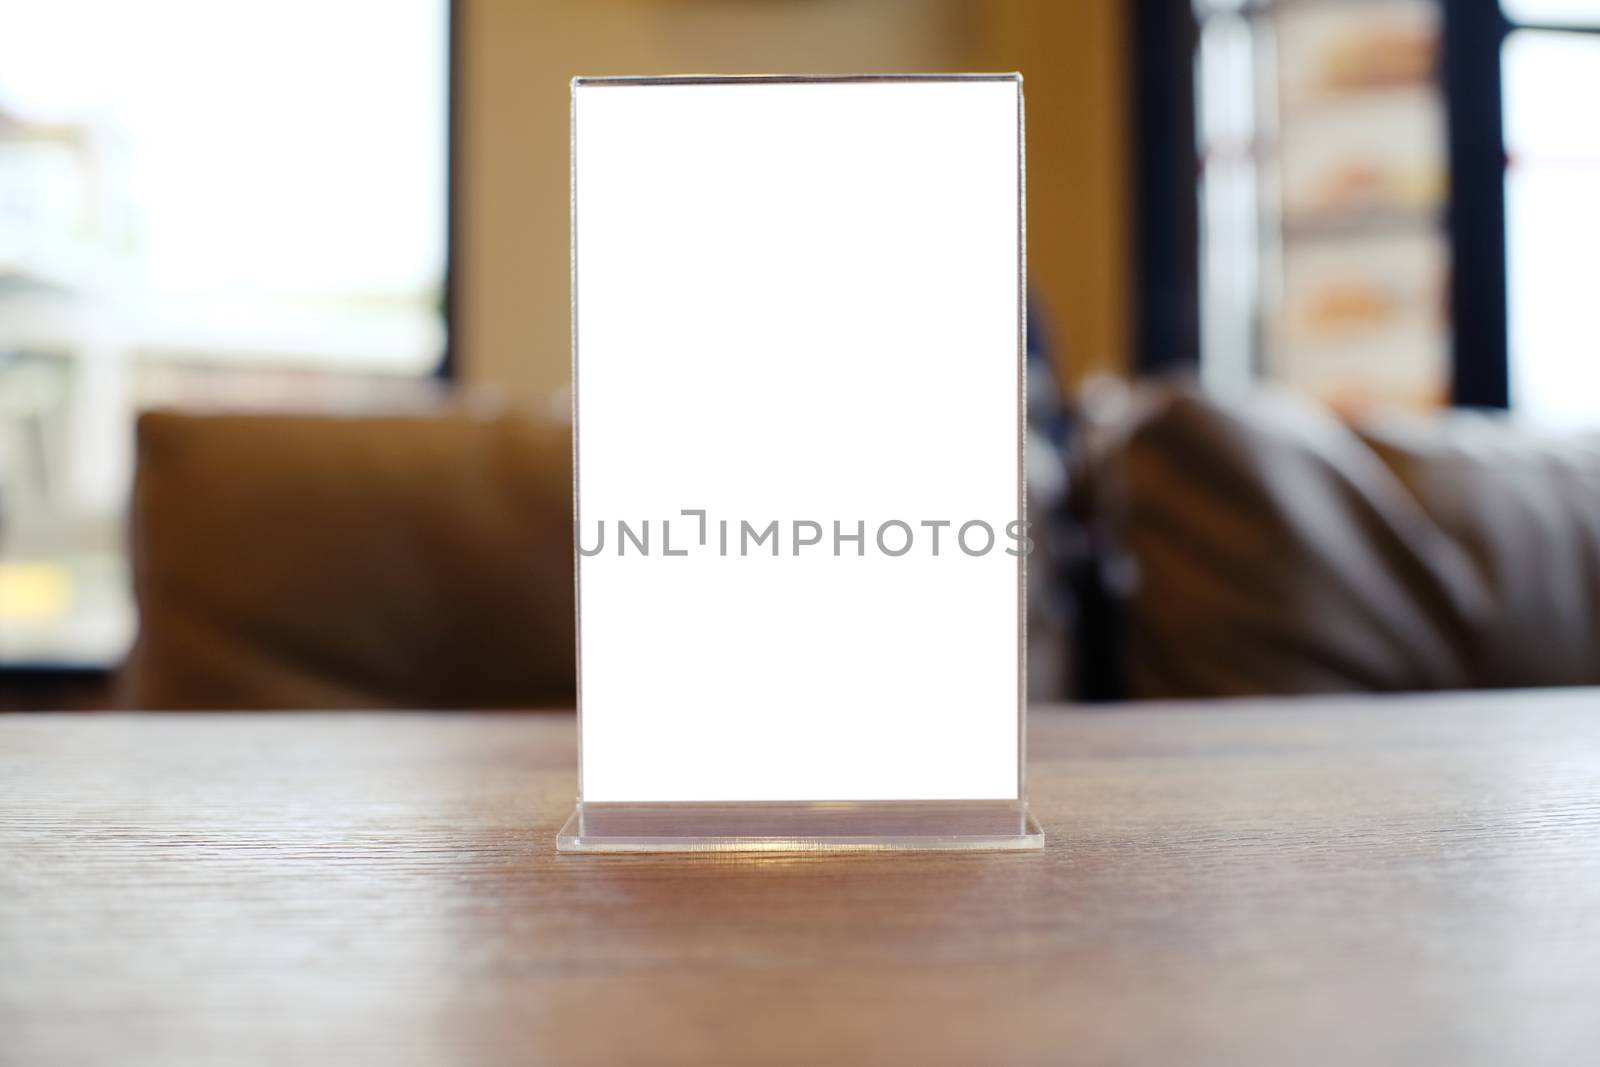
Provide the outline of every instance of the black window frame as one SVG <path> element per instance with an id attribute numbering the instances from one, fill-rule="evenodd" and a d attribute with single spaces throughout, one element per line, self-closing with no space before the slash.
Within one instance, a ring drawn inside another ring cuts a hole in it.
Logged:
<path id="1" fill-rule="evenodd" d="M 1450 312 L 1452 335 L 1452 399 L 1456 406 L 1506 408 L 1509 402 L 1508 312 L 1504 183 L 1506 160 L 1503 137 L 1500 52 L 1509 28 L 1497 0 L 1442 1 L 1441 71 L 1447 117 L 1449 182 L 1447 220 L 1451 251 Z"/>
<path id="2" fill-rule="evenodd" d="M 1129 7 L 1130 75 L 1129 96 L 1133 151 L 1132 360 L 1134 372 L 1146 374 L 1197 366 L 1200 358 L 1199 192 L 1200 158 L 1198 151 L 1195 70 L 1199 41 L 1199 21 L 1189 0 L 1135 0 Z"/>

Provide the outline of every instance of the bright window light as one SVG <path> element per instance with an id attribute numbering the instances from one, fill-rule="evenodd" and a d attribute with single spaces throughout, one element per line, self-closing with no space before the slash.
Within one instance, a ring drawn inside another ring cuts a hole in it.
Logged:
<path id="1" fill-rule="evenodd" d="M 1546 425 L 1600 424 L 1600 322 L 1593 314 L 1593 280 L 1600 271 L 1600 128 L 1593 122 L 1592 102 L 1600 98 L 1600 40 L 1584 34 L 1518 30 L 1509 36 L 1503 54 L 1505 141 L 1510 161 L 1506 181 L 1508 297 L 1511 407 L 1520 416 Z"/>

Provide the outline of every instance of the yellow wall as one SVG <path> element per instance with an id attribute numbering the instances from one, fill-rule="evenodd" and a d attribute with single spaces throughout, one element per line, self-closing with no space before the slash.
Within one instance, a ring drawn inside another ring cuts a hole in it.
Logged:
<path id="1" fill-rule="evenodd" d="M 1073 381 L 1091 369 L 1121 368 L 1126 351 L 1126 217 L 1120 1 L 1113 0 L 461 0 L 462 159 L 459 341 L 465 378 L 533 395 L 564 387 L 569 377 L 568 82 L 573 75 L 706 73 L 1022 70 L 1027 103 L 1030 277 Z"/>
<path id="2" fill-rule="evenodd" d="M 1028 265 L 1030 286 L 1048 316 L 1047 326 L 1069 387 L 1095 372 L 1122 372 L 1128 365 L 1130 339 L 1131 199 L 1128 194 L 1127 85 L 1129 77 L 1124 59 L 1124 27 L 1127 17 L 1122 0 L 999 0 L 978 5 L 988 14 L 972 65 L 1023 72 L 1026 104 Z"/>

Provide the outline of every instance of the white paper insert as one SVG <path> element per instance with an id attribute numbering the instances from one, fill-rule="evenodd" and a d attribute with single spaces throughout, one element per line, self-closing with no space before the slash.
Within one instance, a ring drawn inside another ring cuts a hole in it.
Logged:
<path id="1" fill-rule="evenodd" d="M 1019 542 L 1007 528 L 1019 518 L 1020 83 L 1000 80 L 578 84 L 574 90 L 577 471 L 580 545 L 579 588 L 582 800 L 589 801 L 1014 799 L 1019 797 Z M 648 552 L 635 546 L 648 524 Z"/>

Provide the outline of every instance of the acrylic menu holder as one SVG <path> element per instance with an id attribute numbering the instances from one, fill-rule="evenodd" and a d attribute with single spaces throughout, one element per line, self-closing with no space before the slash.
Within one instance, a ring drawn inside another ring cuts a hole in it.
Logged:
<path id="1" fill-rule="evenodd" d="M 556 837 L 560 851 L 593 853 L 1042 848 L 1025 794 L 1024 314 L 1022 96 L 1019 75 L 575 79 L 572 86 L 573 383 L 580 792 L 576 810 Z"/>

